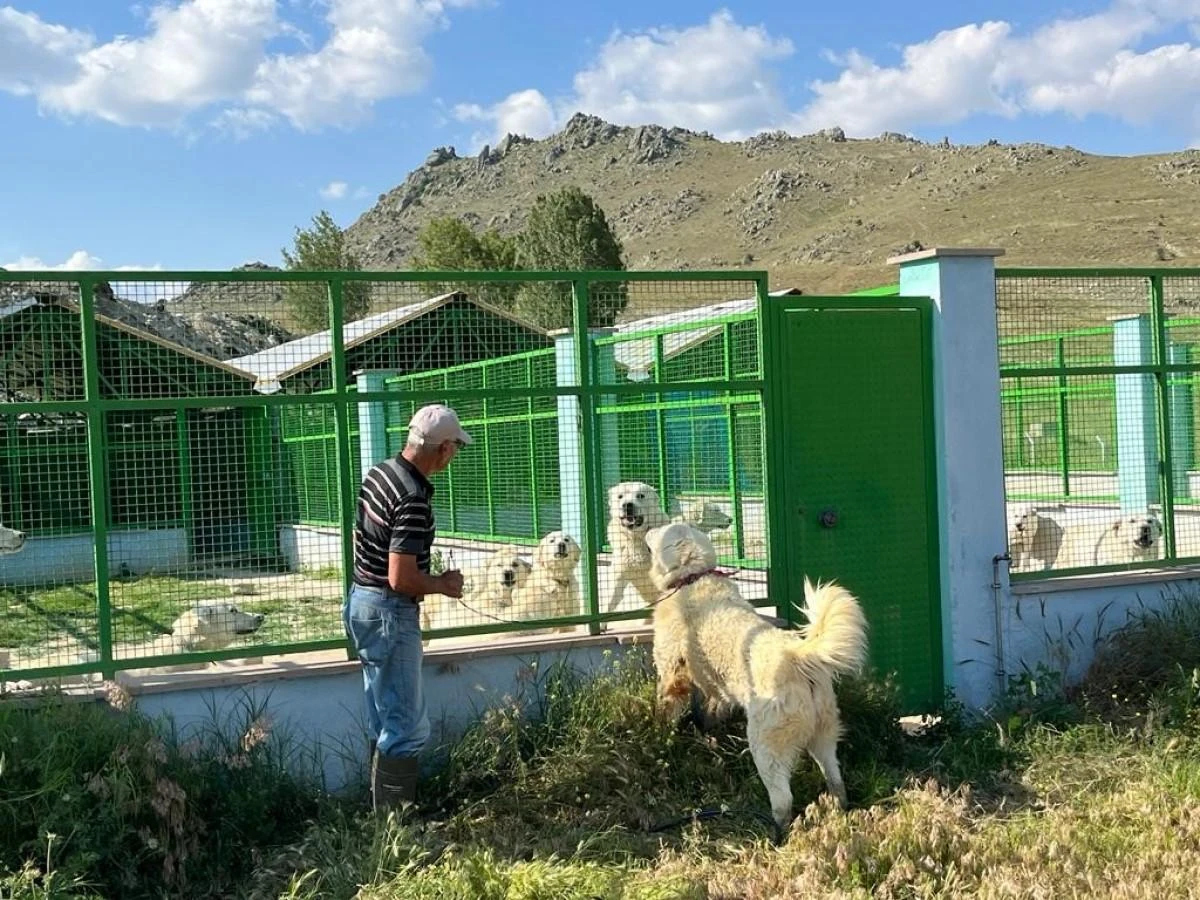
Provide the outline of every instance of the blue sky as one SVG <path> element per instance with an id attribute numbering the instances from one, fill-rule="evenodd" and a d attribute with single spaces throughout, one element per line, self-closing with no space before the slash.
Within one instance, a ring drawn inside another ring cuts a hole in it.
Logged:
<path id="1" fill-rule="evenodd" d="M 544 137 L 580 110 L 623 124 L 678 125 L 736 140 L 776 127 L 798 134 L 839 124 L 852 138 L 899 130 L 930 141 L 1044 141 L 1107 154 L 1155 153 L 1185 148 L 1200 142 L 1200 0 L 1115 0 L 1061 5 L 1023 0 L 898 4 L 881 0 L 849 0 L 816 6 L 788 0 L 744 0 L 735 6 L 617 0 L 603 4 L 493 0 L 174 0 L 146 3 L 19 0 L 0 7 L 0 267 L 224 269 L 255 259 L 277 264 L 294 231 L 324 207 L 346 226 L 441 144 L 469 153 L 509 131 Z"/>

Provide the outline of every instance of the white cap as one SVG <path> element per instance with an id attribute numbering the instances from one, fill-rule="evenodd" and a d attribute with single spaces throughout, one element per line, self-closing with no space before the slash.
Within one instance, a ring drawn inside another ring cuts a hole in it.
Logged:
<path id="1" fill-rule="evenodd" d="M 472 444 L 473 439 L 461 426 L 457 413 L 446 405 L 435 404 L 425 406 L 417 410 L 409 423 L 410 435 L 421 438 L 423 444 L 436 446 L 448 441 L 458 441 L 466 445 Z"/>

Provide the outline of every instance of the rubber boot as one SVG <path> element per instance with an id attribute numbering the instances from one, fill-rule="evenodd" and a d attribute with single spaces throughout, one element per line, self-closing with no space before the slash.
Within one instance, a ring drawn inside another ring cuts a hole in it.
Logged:
<path id="1" fill-rule="evenodd" d="M 381 756 L 377 752 L 373 755 L 372 776 L 372 802 L 375 812 L 382 812 L 399 807 L 404 803 L 415 803 L 420 760 L 416 756 L 391 757 Z"/>

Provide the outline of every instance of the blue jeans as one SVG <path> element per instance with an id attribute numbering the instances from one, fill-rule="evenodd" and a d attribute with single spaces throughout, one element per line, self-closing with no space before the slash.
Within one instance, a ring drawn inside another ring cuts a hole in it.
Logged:
<path id="1" fill-rule="evenodd" d="M 381 756 L 391 757 L 414 756 L 420 752 L 431 734 L 422 685 L 423 648 L 420 627 L 420 607 L 410 599 L 396 594 L 388 589 L 354 584 L 343 608 L 344 626 L 362 666 L 366 712 L 369 729 Z"/>

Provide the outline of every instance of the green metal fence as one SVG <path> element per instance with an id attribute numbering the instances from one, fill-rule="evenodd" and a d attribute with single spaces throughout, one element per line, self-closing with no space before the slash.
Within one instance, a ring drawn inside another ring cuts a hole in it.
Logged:
<path id="1" fill-rule="evenodd" d="M 609 608 L 605 491 L 617 480 L 642 476 L 660 491 L 662 505 L 705 498 L 725 508 L 736 527 L 713 532 L 723 556 L 751 568 L 765 566 L 758 322 L 752 313 L 723 319 L 703 311 L 727 300 L 757 303 L 766 296 L 764 273 L 622 273 L 617 283 L 611 273 L 295 273 L 241 271 L 216 273 L 0 273 L 0 526 L 28 533 L 23 549 L 0 556 L 0 671 L 5 679 L 111 673 L 121 669 L 343 648 L 339 609 L 349 576 L 351 521 L 362 468 L 400 449 L 411 410 L 430 401 L 454 405 L 477 439 L 435 483 L 442 563 L 465 569 L 476 604 L 433 603 L 432 640 L 550 627 L 597 629 L 604 622 L 644 617 L 644 599 L 627 595 Z M 568 533 L 580 546 L 576 606 L 549 620 L 487 606 L 485 563 L 505 543 L 520 543 L 531 559 L 533 542 L 556 530 Z M 330 328 L 240 347 L 196 332 L 187 341 L 156 332 L 151 306 L 187 315 L 191 298 L 204 295 L 207 311 L 244 326 L 258 316 L 286 324 L 289 295 L 316 288 L 328 295 Z M 364 284 L 371 304 L 362 319 L 342 322 L 343 291 Z M 632 377 L 621 350 L 648 342 L 653 365 Z M 600 317 L 619 310 L 625 324 L 673 315 L 670 327 L 631 329 Z M 766 603 L 762 578 L 747 587 L 753 602 Z M 466 289 L 431 297 L 435 284 L 452 282 Z M 474 299 L 472 285 L 481 297 L 511 299 L 511 309 Z M 676 350 L 674 337 L 691 332 L 702 338 Z"/>
<path id="2" fill-rule="evenodd" d="M 619 450 L 615 465 L 605 471 L 608 482 L 641 480 L 654 486 L 676 514 L 693 501 L 717 503 L 732 519 L 725 563 L 764 568 L 765 548 L 746 533 L 747 502 L 761 510 L 763 461 L 761 399 L 757 390 L 733 394 L 695 389 L 711 382 L 761 378 L 756 311 L 701 319 L 706 310 L 674 315 L 680 322 L 648 328 L 635 321 L 614 334 L 597 337 L 592 344 L 597 367 L 608 372 L 607 381 L 628 386 L 685 383 L 688 389 L 649 394 L 602 395 L 595 406 L 601 433 L 613 428 Z M 520 397 L 480 397 L 460 401 L 457 408 L 465 427 L 478 439 L 479 451 L 439 477 L 435 506 L 446 537 L 531 544 L 562 523 L 556 399 L 551 395 Z M 548 390 L 556 387 L 556 352 L 551 348 L 383 380 L 384 390 L 419 394 L 449 390 Z M 334 423 L 327 410 L 295 410 L 282 421 L 282 435 L 294 468 L 299 523 L 315 525 L 336 525 L 336 502 L 315 475 L 332 468 L 335 457 Z M 390 452 L 401 449 L 416 401 L 396 401 L 381 408 Z M 357 464 L 358 430 L 355 422 L 350 432 Z M 725 466 L 710 465 L 713 454 L 724 456 Z M 646 371 L 630 373 L 643 356 Z"/>
<path id="3" fill-rule="evenodd" d="M 1181 269 L 1001 269 L 996 272 L 1004 455 L 1010 513 L 1010 551 L 1017 549 L 1017 578 L 1160 565 L 1200 558 L 1200 511 L 1195 504 L 1196 386 L 1200 371 L 1193 348 L 1200 335 L 1200 271 Z M 1033 507 L 1038 525 L 1016 522 Z M 1030 558 L 1025 548 L 1037 543 L 1037 556 Z"/>

